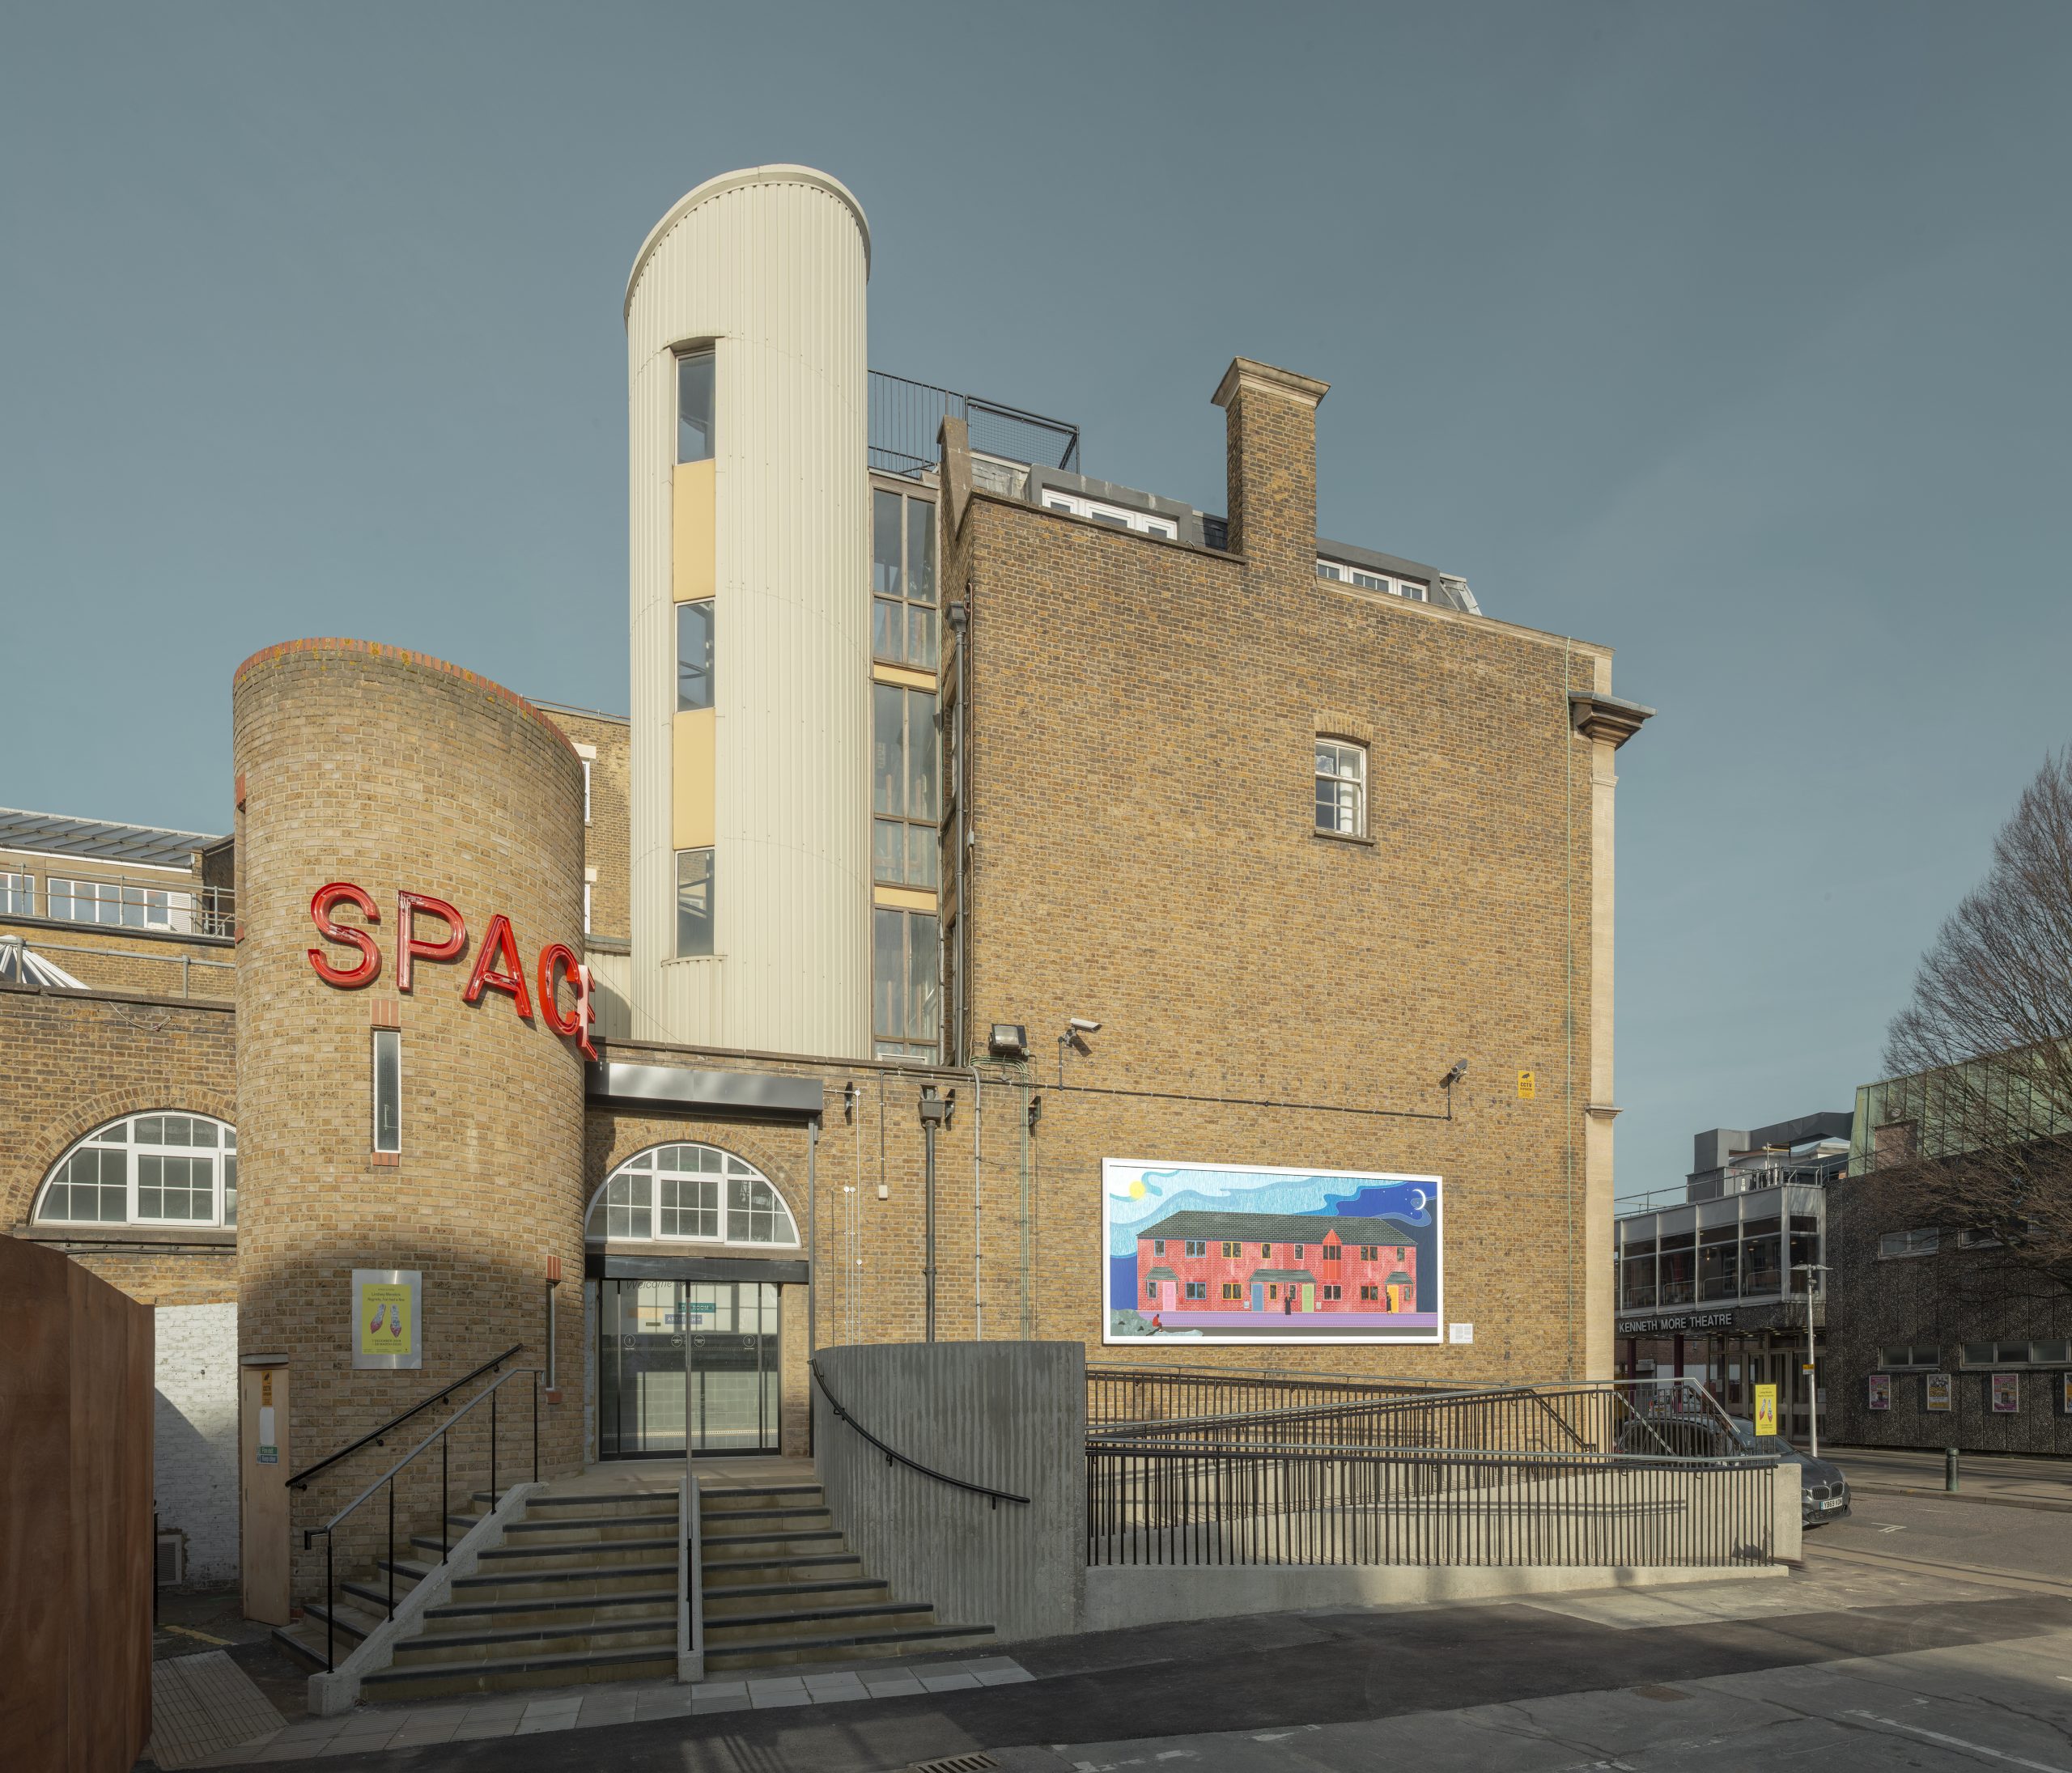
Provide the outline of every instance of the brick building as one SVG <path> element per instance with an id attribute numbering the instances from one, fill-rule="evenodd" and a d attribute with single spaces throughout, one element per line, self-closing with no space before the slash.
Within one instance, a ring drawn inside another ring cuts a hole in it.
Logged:
<path id="1" fill-rule="evenodd" d="M 824 174 L 770 167 L 711 181 L 676 205 L 641 250 L 627 294 L 633 533 L 627 717 L 537 702 L 399 648 L 330 640 L 266 647 L 237 673 L 223 838 L 132 832 L 107 842 L 187 846 L 155 881 L 193 901 L 187 927 L 104 924 L 0 897 L 0 935 L 79 983 L 0 976 L 0 1027 L 20 1063 L 0 1093 L 0 1215 L 164 1309 L 201 1308 L 163 1399 L 193 1446 L 170 1527 L 220 1546 L 223 1498 L 242 1487 L 248 1605 L 281 1609 L 306 1579 L 285 1549 L 333 1492 L 283 1493 L 279 1481 L 509 1348 L 553 1372 L 539 1432 L 546 1468 L 650 1453 L 802 1448 L 814 1348 L 940 1336 L 1081 1339 L 1115 1359 L 1187 1360 L 1185 1339 L 1138 1334 L 1140 1241 L 1103 1181 L 1125 1152 L 1183 1173 L 1220 1229 L 1175 1232 L 1174 1316 L 1239 1287 L 1246 1311 L 1332 1317 L 1335 1334 L 1212 1359 L 1465 1380 L 1611 1373 L 1613 754 L 1650 712 L 1612 695 L 1608 649 L 1494 618 L 1454 575 L 1316 533 L 1315 414 L 1324 383 L 1238 358 L 1214 390 L 1228 444 L 1224 511 L 1085 475 L 1071 425 L 867 371 L 861 354 L 868 236 L 856 200 Z M 24 818 L 9 872 L 45 876 L 86 837 Z M 1271 1247 L 1191 1301 L 1189 1242 Z M 408 1353 L 368 1355 L 365 1287 L 409 1318 Z M 926 1247 L 924 1115 L 936 1123 L 935 1248 Z M 272 1443 L 255 1431 L 262 1376 L 280 1423 Z"/>

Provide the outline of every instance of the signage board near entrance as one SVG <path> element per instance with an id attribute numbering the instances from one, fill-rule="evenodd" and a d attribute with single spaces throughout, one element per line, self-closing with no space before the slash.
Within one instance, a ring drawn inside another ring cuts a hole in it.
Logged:
<path id="1" fill-rule="evenodd" d="M 422 1282 L 420 1270 L 353 1270 L 351 1344 L 355 1368 L 420 1368 L 422 1364 Z"/>
<path id="2" fill-rule="evenodd" d="M 1754 1432 L 1759 1436 L 1774 1436 L 1777 1432 L 1777 1387 L 1773 1383 L 1754 1386 Z"/>
<path id="3" fill-rule="evenodd" d="M 1730 1311 L 1620 1319 L 1616 1333 L 1621 1336 L 1640 1336 L 1678 1331 L 1733 1329 L 1736 1314 Z"/>

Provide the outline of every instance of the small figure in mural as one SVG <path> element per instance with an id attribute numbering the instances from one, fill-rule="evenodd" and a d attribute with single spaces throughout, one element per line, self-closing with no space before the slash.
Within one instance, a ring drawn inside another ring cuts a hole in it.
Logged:
<path id="1" fill-rule="evenodd" d="M 1294 1291 L 1291 1286 L 1284 1292 L 1283 1301 L 1284 1315 L 1292 1315 L 1294 1304 Z"/>
<path id="2" fill-rule="evenodd" d="M 1163 1329 L 1162 1318 L 1159 1313 L 1154 1313 L 1152 1318 L 1149 1333 L 1153 1334 L 1159 1333 Z"/>

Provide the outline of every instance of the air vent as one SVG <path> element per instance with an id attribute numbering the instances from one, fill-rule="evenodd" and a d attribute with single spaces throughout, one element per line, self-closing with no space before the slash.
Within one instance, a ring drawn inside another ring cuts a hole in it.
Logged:
<path id="1" fill-rule="evenodd" d="M 983 1753 L 972 1753 L 911 1764 L 908 1773 L 986 1773 L 999 1767 L 999 1762 Z"/>

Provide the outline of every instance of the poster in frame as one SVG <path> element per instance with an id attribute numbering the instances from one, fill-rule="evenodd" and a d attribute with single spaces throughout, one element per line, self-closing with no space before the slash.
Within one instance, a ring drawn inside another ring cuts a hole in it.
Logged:
<path id="1" fill-rule="evenodd" d="M 1443 1181 L 1437 1175 L 1152 1160 L 1103 1160 L 1103 1341 L 1109 1345 L 1443 1343 Z"/>
<path id="2" fill-rule="evenodd" d="M 1867 1407 L 1873 1410 L 1890 1410 L 1892 1391 L 1890 1375 L 1883 1373 L 1874 1373 L 1867 1376 Z"/>
<path id="3" fill-rule="evenodd" d="M 1924 1375 L 1924 1403 L 1926 1410 L 1933 1412 L 1951 1412 L 1953 1408 L 1951 1376 L 1948 1372 L 1937 1372 Z"/>
<path id="4" fill-rule="evenodd" d="M 1990 1409 L 1994 1414 L 2015 1414 L 2019 1411 L 2019 1374 L 2011 1372 L 1997 1372 L 1990 1375 Z"/>

